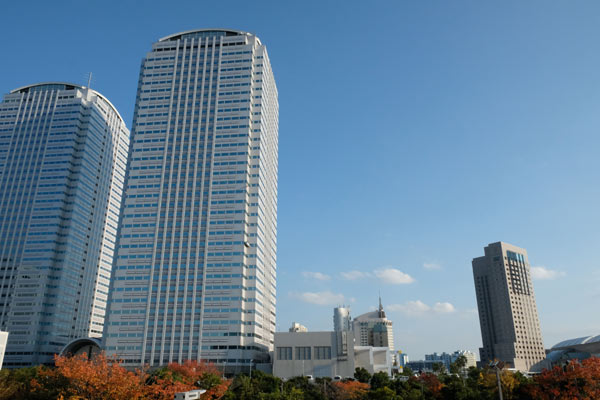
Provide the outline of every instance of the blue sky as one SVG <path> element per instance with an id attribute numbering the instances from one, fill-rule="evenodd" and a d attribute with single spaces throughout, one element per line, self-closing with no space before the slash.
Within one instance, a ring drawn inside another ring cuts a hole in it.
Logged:
<path id="1" fill-rule="evenodd" d="M 536 276 L 534 283 L 545 346 L 567 338 L 599 333 L 600 322 L 590 317 L 600 302 L 600 272 L 597 252 L 600 238 L 600 156 L 600 2 L 505 1 L 501 2 L 461 1 L 346 1 L 160 2 L 126 1 L 36 1 L 3 3 L 0 31 L 3 47 L 0 80 L 0 93 L 34 82 L 58 80 L 84 84 L 90 71 L 94 73 L 93 87 L 112 100 L 130 127 L 140 62 L 153 41 L 168 34 L 196 28 L 220 27 L 255 32 L 268 47 L 280 95 L 278 329 L 285 330 L 295 320 L 314 330 L 331 330 L 333 305 L 349 303 L 355 316 L 376 307 L 379 290 L 395 328 L 396 347 L 418 360 L 426 353 L 467 349 L 476 351 L 481 342 L 470 260 L 483 254 L 485 244 L 501 240 L 526 248 Z"/>

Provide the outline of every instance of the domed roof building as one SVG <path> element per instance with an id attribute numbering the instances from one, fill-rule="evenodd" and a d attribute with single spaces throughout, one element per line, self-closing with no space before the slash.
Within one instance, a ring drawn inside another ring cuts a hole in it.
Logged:
<path id="1" fill-rule="evenodd" d="M 547 358 L 552 365 L 562 364 L 567 361 L 576 359 L 580 360 L 592 357 L 600 357 L 600 335 L 588 336 L 561 341 L 553 346 L 548 353 Z"/>
<path id="2" fill-rule="evenodd" d="M 392 321 L 387 318 L 381 302 L 381 298 L 379 298 L 379 306 L 377 310 L 360 315 L 353 320 L 353 329 L 355 336 L 356 345 L 364 346 L 383 347 L 387 347 L 394 352 L 394 345 Z"/>

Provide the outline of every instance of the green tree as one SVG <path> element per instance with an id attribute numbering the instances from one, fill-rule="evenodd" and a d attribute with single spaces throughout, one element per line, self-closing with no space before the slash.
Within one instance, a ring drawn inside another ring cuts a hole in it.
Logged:
<path id="1" fill-rule="evenodd" d="M 444 364 L 442 363 L 433 363 L 432 368 L 433 372 L 437 375 L 445 373 L 446 369 Z"/>
<path id="2" fill-rule="evenodd" d="M 379 388 L 389 387 L 391 383 L 391 381 L 387 373 L 385 372 L 378 372 L 374 374 L 373 375 L 370 381 L 371 389 L 374 390 L 381 389 Z"/>
<path id="3" fill-rule="evenodd" d="M 355 368 L 354 377 L 356 379 L 360 382 L 363 383 L 369 383 L 371 379 L 371 375 L 365 368 L 359 367 Z"/>
<path id="4" fill-rule="evenodd" d="M 450 372 L 456 374 L 462 374 L 467 364 L 467 359 L 464 355 L 460 355 L 454 362 L 450 364 Z"/>
<path id="5" fill-rule="evenodd" d="M 368 400 L 402 400 L 396 393 L 396 392 L 388 387 L 381 387 L 376 389 L 371 389 L 368 394 Z"/>

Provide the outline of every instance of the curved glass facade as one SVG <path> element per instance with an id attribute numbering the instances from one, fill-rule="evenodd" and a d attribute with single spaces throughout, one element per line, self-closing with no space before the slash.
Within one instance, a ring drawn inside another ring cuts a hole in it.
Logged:
<path id="1" fill-rule="evenodd" d="M 10 331 L 4 363 L 7 368 L 41 364 L 53 364 L 53 355 L 59 353 L 63 346 L 77 337 L 101 337 L 103 328 L 129 143 L 129 132 L 113 106 L 96 92 L 80 86 L 60 83 L 48 83 L 20 88 L 5 96 L 0 106 L 0 210 L 0 330 Z"/>

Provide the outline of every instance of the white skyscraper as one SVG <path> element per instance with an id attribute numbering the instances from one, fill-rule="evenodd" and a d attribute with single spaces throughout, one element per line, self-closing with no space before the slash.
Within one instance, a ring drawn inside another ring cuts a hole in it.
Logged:
<path id="1" fill-rule="evenodd" d="M 109 101 L 95 90 L 67 83 L 51 82 L 26 86 L 12 91 L 0 104 L 0 241 L 0 329 L 9 333 L 4 362 L 5 367 L 12 368 L 42 364 L 53 364 L 53 355 L 60 352 L 65 345 L 75 338 L 101 337 L 103 329 L 129 145 L 129 132 L 118 112 Z"/>
<path id="2" fill-rule="evenodd" d="M 193 359 L 213 362 L 238 372 L 268 358 L 268 351 L 273 348 L 275 327 L 278 137 L 278 106 L 277 91 L 266 48 L 254 34 L 230 30 L 197 30 L 172 35 L 156 41 L 142 62 L 132 132 L 132 146 L 118 246 L 118 254 L 111 293 L 109 321 L 105 331 L 105 346 L 108 354 L 116 354 L 128 365 L 148 364 L 153 366 Z"/>

